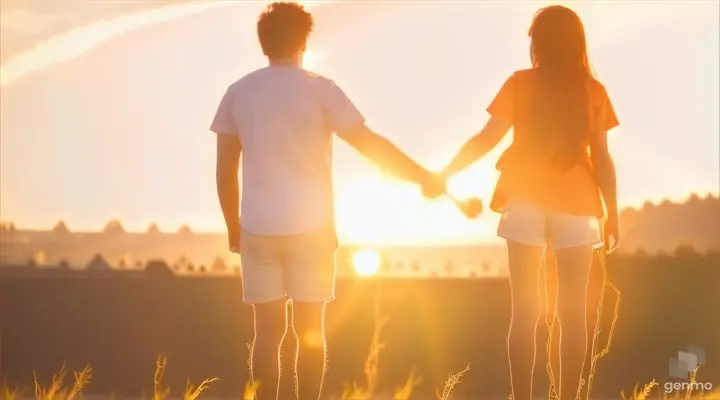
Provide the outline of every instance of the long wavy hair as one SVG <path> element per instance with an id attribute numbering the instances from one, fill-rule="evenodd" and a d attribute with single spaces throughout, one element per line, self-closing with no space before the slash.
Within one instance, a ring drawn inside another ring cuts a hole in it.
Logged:
<path id="1" fill-rule="evenodd" d="M 588 89 L 588 81 L 594 78 L 588 60 L 585 30 L 581 20 L 577 14 L 568 8 L 561 6 L 551 6 L 539 10 L 534 17 L 529 33 L 531 40 L 531 61 L 538 74 L 538 81 L 529 103 L 530 121 L 538 135 L 534 135 L 544 150 L 550 149 L 554 165 L 563 168 L 569 168 L 577 164 L 587 147 L 587 140 L 590 127 L 590 109 Z"/>

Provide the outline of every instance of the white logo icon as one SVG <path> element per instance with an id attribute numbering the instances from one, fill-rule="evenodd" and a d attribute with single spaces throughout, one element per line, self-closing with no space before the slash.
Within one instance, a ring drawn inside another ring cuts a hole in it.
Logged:
<path id="1" fill-rule="evenodd" d="M 670 359 L 669 364 L 669 375 L 674 378 L 686 380 L 689 379 L 689 374 L 699 366 L 705 365 L 705 352 L 704 348 L 693 346 L 689 346 L 686 351 L 678 351 L 678 355 L 677 358 Z"/>

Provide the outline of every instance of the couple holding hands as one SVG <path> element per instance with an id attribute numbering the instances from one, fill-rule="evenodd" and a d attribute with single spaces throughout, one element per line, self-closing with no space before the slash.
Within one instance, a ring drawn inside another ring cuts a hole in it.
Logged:
<path id="1" fill-rule="evenodd" d="M 615 170 L 607 145 L 607 132 L 619 124 L 604 86 L 593 77 L 588 61 L 583 23 L 572 10 L 557 5 L 538 10 L 530 29 L 532 68 L 511 73 L 487 109 L 490 119 L 479 132 L 471 137 L 442 173 L 433 174 L 417 164 L 384 137 L 372 131 L 346 94 L 331 80 L 302 69 L 302 59 L 313 24 L 312 15 L 296 3 L 273 3 L 262 13 L 257 24 L 258 39 L 269 64 L 231 84 L 222 98 L 210 129 L 217 134 L 217 188 L 232 251 L 241 255 L 244 301 L 253 306 L 255 333 L 251 354 L 252 380 L 258 384 L 257 400 L 277 399 L 280 373 L 279 350 L 288 328 L 301 339 L 309 332 L 324 334 L 325 305 L 334 298 L 336 235 L 334 230 L 332 168 L 332 139 L 334 134 L 387 171 L 422 186 L 424 194 L 432 199 L 446 193 L 445 180 L 487 154 L 513 129 L 513 143 L 498 160 L 500 175 L 489 207 L 502 215 L 497 234 L 507 241 L 512 315 L 507 341 L 513 400 L 531 400 L 536 348 L 535 330 L 540 313 L 539 274 L 544 251 L 554 251 L 557 269 L 557 313 L 561 329 L 561 368 L 556 386 L 561 400 L 577 398 L 587 350 L 585 294 L 594 249 L 604 246 L 606 252 L 616 248 L 619 234 Z M 295 360 L 285 361 L 302 381 L 295 380 L 298 399 L 322 399 L 322 383 L 326 366 L 325 348 L 306 346 L 300 339 Z M 482 207 L 478 199 L 457 203 L 468 217 L 476 217 Z M 238 175 L 242 153 L 243 192 L 240 201 Z M 292 300 L 293 321 L 286 321 L 287 300 Z"/>

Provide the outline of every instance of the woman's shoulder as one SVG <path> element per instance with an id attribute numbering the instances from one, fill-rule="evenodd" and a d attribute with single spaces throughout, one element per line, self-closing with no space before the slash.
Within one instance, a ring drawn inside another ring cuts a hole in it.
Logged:
<path id="1" fill-rule="evenodd" d="M 588 90 L 590 94 L 595 100 L 603 103 L 608 96 L 605 86 L 598 80 L 594 77 L 590 76 L 588 80 Z"/>
<path id="2" fill-rule="evenodd" d="M 537 70 L 536 68 L 526 68 L 528 69 L 524 69 L 516 70 L 513 75 L 520 76 L 531 76 L 536 74 Z"/>
<path id="3" fill-rule="evenodd" d="M 593 89 L 601 91 L 605 91 L 605 86 L 596 78 L 592 76 L 589 76 L 588 81 L 588 85 Z"/>
<path id="4" fill-rule="evenodd" d="M 521 89 L 527 86 L 531 82 L 535 80 L 534 77 L 536 75 L 536 71 L 533 68 L 529 69 L 515 70 L 506 80 L 506 86 L 508 84 L 516 89 Z"/>
<path id="5" fill-rule="evenodd" d="M 514 71 L 510 78 L 510 79 L 523 80 L 532 79 L 532 77 L 537 76 L 536 72 L 537 72 L 535 68 L 530 68 L 526 69 L 523 69 Z"/>

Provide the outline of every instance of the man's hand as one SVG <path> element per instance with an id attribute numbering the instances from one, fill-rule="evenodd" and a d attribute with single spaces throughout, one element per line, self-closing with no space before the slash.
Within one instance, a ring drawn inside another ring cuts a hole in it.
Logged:
<path id="1" fill-rule="evenodd" d="M 216 183 L 219 200 L 223 215 L 227 228 L 229 244 L 229 250 L 236 254 L 240 254 L 240 238 L 241 234 L 239 220 L 240 206 L 238 174 L 240 158 L 242 147 L 238 136 L 224 133 L 217 133 L 217 150 Z"/>
<path id="2" fill-rule="evenodd" d="M 230 253 L 231 252 L 235 254 L 240 254 L 241 232 L 240 228 L 233 228 L 228 230 L 228 241 Z"/>
<path id="3" fill-rule="evenodd" d="M 446 179 L 443 175 L 439 174 L 432 173 L 428 173 L 427 178 L 421 183 L 423 196 L 433 199 L 437 198 L 445 194 L 446 190 Z"/>
<path id="4" fill-rule="evenodd" d="M 603 229 L 603 237 L 605 246 L 605 250 L 607 254 L 608 254 L 617 249 L 619 242 L 620 235 L 619 234 L 619 218 L 617 212 L 610 212 L 608 217 L 604 224 Z"/>

